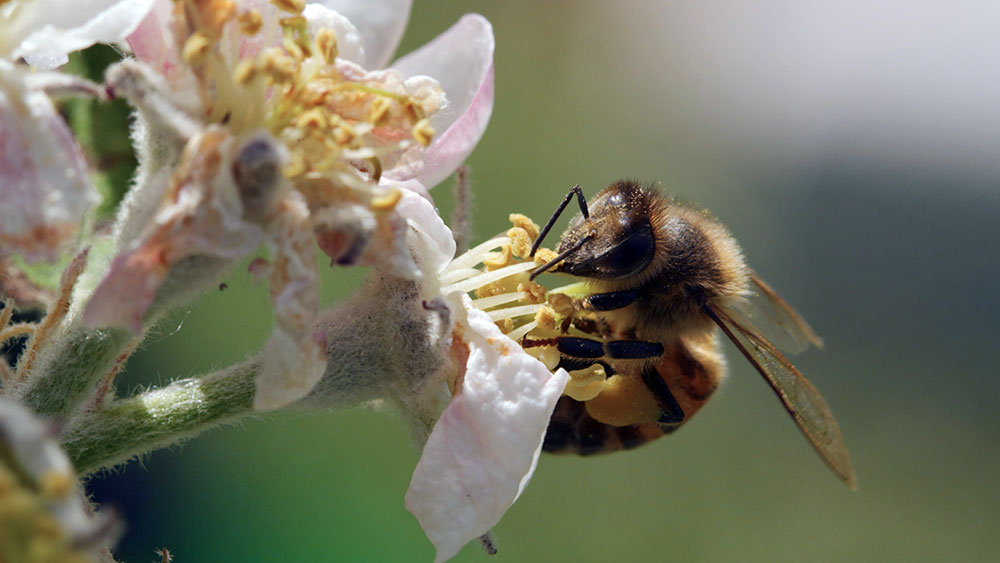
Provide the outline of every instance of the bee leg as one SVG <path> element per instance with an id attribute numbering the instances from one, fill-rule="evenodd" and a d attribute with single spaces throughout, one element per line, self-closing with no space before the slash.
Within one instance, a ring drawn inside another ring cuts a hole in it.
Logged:
<path id="1" fill-rule="evenodd" d="M 614 371 L 608 364 L 600 359 L 605 356 L 604 343 L 600 341 L 586 338 L 565 336 L 555 338 L 557 349 L 560 353 L 560 361 L 556 368 L 562 367 L 568 371 L 581 370 L 599 363 L 604 369 L 607 376 L 614 375 Z"/>
<path id="2" fill-rule="evenodd" d="M 598 311 L 609 311 L 623 308 L 635 302 L 638 297 L 637 291 L 633 290 L 611 292 L 592 294 L 583 299 L 589 308 Z"/>
<path id="3" fill-rule="evenodd" d="M 584 359 L 597 359 L 605 356 L 605 346 L 604 342 L 597 340 L 579 337 L 563 336 L 556 338 L 556 343 L 557 349 L 561 355 Z"/>
<path id="4" fill-rule="evenodd" d="M 618 340 L 605 343 L 608 357 L 615 359 L 638 359 L 657 358 L 663 355 L 664 349 L 662 343 L 633 340 Z"/>
<path id="5" fill-rule="evenodd" d="M 672 431 L 684 421 L 686 416 L 653 363 L 649 364 L 642 370 L 642 379 L 645 385 L 655 396 L 662 413 L 658 421 L 663 431 Z"/>

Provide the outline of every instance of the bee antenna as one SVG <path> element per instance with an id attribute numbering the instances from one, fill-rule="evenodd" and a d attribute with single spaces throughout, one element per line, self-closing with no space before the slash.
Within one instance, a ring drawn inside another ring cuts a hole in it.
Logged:
<path id="1" fill-rule="evenodd" d="M 593 233 L 589 233 L 581 238 L 572 246 L 548 262 L 531 271 L 529 278 L 529 282 L 535 279 L 534 278 L 550 269 L 565 258 L 576 251 L 592 237 Z"/>
<path id="2" fill-rule="evenodd" d="M 542 229 L 538 237 L 532 245 L 529 257 L 533 257 L 540 246 L 543 240 L 550 231 L 552 227 L 572 198 L 575 193 L 581 209 L 582 214 L 585 219 L 589 220 L 589 213 L 587 203 L 579 184 L 577 184 L 569 191 Z"/>

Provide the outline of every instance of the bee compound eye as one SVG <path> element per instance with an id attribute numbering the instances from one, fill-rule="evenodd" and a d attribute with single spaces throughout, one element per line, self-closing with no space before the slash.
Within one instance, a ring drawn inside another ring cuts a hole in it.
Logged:
<path id="1" fill-rule="evenodd" d="M 647 223 L 640 227 L 635 229 L 621 242 L 597 258 L 595 266 L 605 277 L 626 277 L 636 274 L 648 266 L 652 259 L 655 249 L 655 243 L 651 226 Z"/>

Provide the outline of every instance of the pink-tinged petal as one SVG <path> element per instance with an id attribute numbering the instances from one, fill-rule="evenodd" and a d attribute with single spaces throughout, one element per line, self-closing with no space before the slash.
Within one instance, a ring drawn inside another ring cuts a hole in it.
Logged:
<path id="1" fill-rule="evenodd" d="M 70 8 L 63 0 L 35 0 L 16 6 L 14 19 L 4 27 L 5 41 L 11 41 L 14 36 L 21 36 L 20 42 L 14 48 L 11 58 L 25 57 L 29 63 L 46 70 L 54 68 L 66 62 L 68 53 L 85 48 L 96 43 L 112 43 L 121 41 L 137 27 L 152 6 L 154 0 L 74 0 Z"/>
<path id="2" fill-rule="evenodd" d="M 418 257 L 425 275 L 433 277 L 454 258 L 456 246 L 452 233 L 442 220 L 431 202 L 414 191 L 404 189 L 402 197 L 396 206 L 396 210 L 407 222 L 413 237 L 409 244 L 411 253 Z M 409 183 L 399 183 L 405 185 Z"/>
<path id="3" fill-rule="evenodd" d="M 232 176 L 233 139 L 221 128 L 210 128 L 191 139 L 185 147 L 183 156 L 166 195 L 151 224 L 131 247 L 115 258 L 110 269 L 91 297 L 84 311 L 84 322 L 91 327 L 118 326 L 139 332 L 145 315 L 160 285 L 172 267 L 184 258 L 196 256 L 214 257 L 234 261 L 243 257 L 257 246 L 262 232 L 258 225 L 244 220 L 244 208 Z"/>
<path id="4" fill-rule="evenodd" d="M 365 55 L 365 60 L 351 60 L 367 68 L 382 68 L 387 64 L 398 45 L 408 22 L 412 0 L 321 0 L 320 4 L 335 11 L 344 16 L 357 28 L 362 38 Z"/>
<path id="5" fill-rule="evenodd" d="M 32 261 L 41 259 L 53 260 L 76 239 L 85 214 L 99 201 L 99 195 L 88 179 L 85 160 L 71 133 L 44 93 L 26 89 L 21 71 L 0 60 L 0 202 L 0 254 L 17 253 Z"/>
<path id="6" fill-rule="evenodd" d="M 127 41 L 137 59 L 168 77 L 174 76 L 179 70 L 181 63 L 178 53 L 178 47 L 175 42 L 170 26 L 173 4 L 172 0 L 156 0 L 152 8 L 134 31 L 127 37 Z"/>
<path id="7" fill-rule="evenodd" d="M 270 294 L 275 313 L 274 326 L 261 357 L 263 362 L 256 380 L 254 407 L 258 410 L 270 410 L 282 407 L 304 397 L 322 377 L 326 367 L 325 340 L 317 328 L 317 316 L 319 312 L 319 279 L 315 254 L 315 240 L 312 233 L 308 208 L 298 192 L 291 192 L 278 206 L 277 214 L 268 226 L 267 230 L 274 256 L 270 274 Z"/>
<path id="8" fill-rule="evenodd" d="M 525 353 L 518 344 L 505 336 L 483 312 L 473 308 L 467 295 L 461 295 L 461 305 L 453 294 L 449 302 L 457 307 L 456 314 L 467 311 L 465 323 L 458 321 L 455 337 L 468 348 L 468 358 L 461 386 L 436 424 L 425 446 L 406 495 L 406 507 L 415 515 L 437 551 L 436 562 L 451 558 L 466 543 L 490 530 L 521 493 L 535 467 L 549 419 L 569 377 L 563 369 L 551 374 L 541 362 Z"/>
<path id="9" fill-rule="evenodd" d="M 302 14 L 306 19 L 310 33 L 315 36 L 319 29 L 326 28 L 331 29 L 336 33 L 338 54 L 337 56 L 363 66 L 366 59 L 366 45 L 361 34 L 352 21 L 339 12 L 318 4 L 308 4 Z"/>
<path id="10" fill-rule="evenodd" d="M 430 120 L 437 133 L 426 151 L 422 166 L 413 165 L 397 167 L 384 173 L 389 177 L 401 180 L 416 177 L 426 186 L 432 187 L 452 173 L 469 155 L 484 133 L 492 112 L 494 95 L 493 68 L 494 39 L 490 22 L 480 15 L 470 14 L 463 17 L 451 28 L 426 45 L 395 62 L 391 67 L 405 76 L 428 75 L 439 81 L 450 103 Z"/>

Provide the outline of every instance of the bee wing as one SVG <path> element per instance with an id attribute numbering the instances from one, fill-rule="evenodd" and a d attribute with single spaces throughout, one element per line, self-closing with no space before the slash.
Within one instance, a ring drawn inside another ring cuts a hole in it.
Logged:
<path id="1" fill-rule="evenodd" d="M 727 307 L 730 317 L 744 325 L 755 326 L 756 330 L 787 353 L 798 353 L 808 348 L 810 344 L 819 348 L 823 348 L 823 342 L 804 318 L 789 304 L 775 292 L 773 288 L 750 270 L 750 280 L 756 288 L 759 299 L 739 301 Z"/>
<path id="2" fill-rule="evenodd" d="M 705 311 L 765 379 L 776 393 L 798 426 L 823 460 L 843 482 L 852 488 L 856 489 L 856 479 L 847 448 L 837 423 L 830 409 L 815 387 L 765 338 L 752 325 L 735 320 L 726 308 L 709 303 L 705 305 Z"/>

